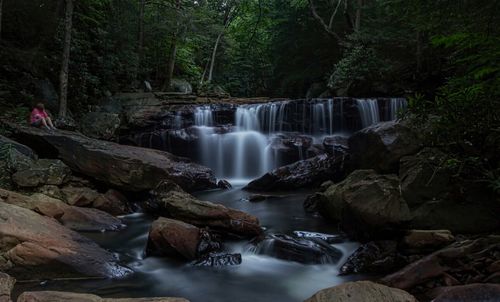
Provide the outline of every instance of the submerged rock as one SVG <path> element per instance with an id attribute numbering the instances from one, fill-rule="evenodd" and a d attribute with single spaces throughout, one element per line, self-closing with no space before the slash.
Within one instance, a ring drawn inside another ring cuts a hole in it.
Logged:
<path id="1" fill-rule="evenodd" d="M 381 302 L 419 302 L 416 298 L 404 291 L 399 289 L 389 287 L 369 281 L 358 281 L 356 282 L 349 282 L 319 291 L 310 298 L 304 301 L 307 302 Z"/>
<path id="2" fill-rule="evenodd" d="M 0 201 L 0 255 L 15 266 L 11 270 L 17 272 L 24 271 L 31 272 L 30 278 L 38 270 L 46 278 L 74 273 L 82 274 L 88 276 L 100 276 L 110 278 L 120 278 L 132 273 L 129 269 L 119 265 L 114 255 L 101 248 L 89 239 L 61 225 L 51 218 L 42 216 L 28 209 Z"/>
<path id="3" fill-rule="evenodd" d="M 242 259 L 241 254 L 222 254 L 218 253 L 216 254 L 209 254 L 194 262 L 193 263 L 194 266 L 208 266 L 213 267 L 220 266 L 239 265 L 242 263 Z"/>
<path id="4" fill-rule="evenodd" d="M 92 139 L 77 133 L 59 130 L 51 132 L 36 128 L 17 126 L 15 136 L 43 154 L 54 157 L 58 157 L 73 170 L 103 182 L 111 186 L 115 186 L 127 191 L 143 191 L 153 189 L 161 180 L 170 180 L 176 182 L 183 188 L 190 191 L 216 188 L 216 180 L 211 170 L 205 167 L 195 164 L 184 158 L 180 158 L 161 151 L 123 145 Z"/>
<path id="5" fill-rule="evenodd" d="M 290 165 L 278 168 L 251 182 L 244 188 L 247 190 L 266 191 L 294 189 L 299 188 L 317 186 L 323 182 L 330 179 L 341 179 L 344 173 L 343 166 L 343 158 L 333 158 L 326 155 L 320 155 L 315 157 L 297 162 Z"/>
<path id="6" fill-rule="evenodd" d="M 188 300 L 181 298 L 170 298 L 166 297 L 150 298 L 102 298 L 98 296 L 90 294 L 74 293 L 69 292 L 47 291 L 35 291 L 31 292 L 26 292 L 20 295 L 17 301 L 20 302 L 65 302 L 69 301 L 80 302 L 189 302 Z"/>

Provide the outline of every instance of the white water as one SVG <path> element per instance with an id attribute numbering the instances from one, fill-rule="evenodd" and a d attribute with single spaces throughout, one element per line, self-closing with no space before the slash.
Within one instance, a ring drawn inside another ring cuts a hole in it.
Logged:
<path id="1" fill-rule="evenodd" d="M 361 121 L 363 128 L 367 127 L 373 124 L 380 122 L 380 118 L 378 102 L 376 99 L 358 99 L 356 100 L 359 111 L 360 111 Z"/>

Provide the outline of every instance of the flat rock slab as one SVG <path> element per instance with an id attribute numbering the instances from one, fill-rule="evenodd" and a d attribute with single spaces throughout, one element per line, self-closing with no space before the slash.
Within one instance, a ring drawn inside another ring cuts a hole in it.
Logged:
<path id="1" fill-rule="evenodd" d="M 103 182 L 111 186 L 115 186 L 127 191 L 133 191 L 138 192 L 152 189 L 162 180 L 170 180 L 176 183 L 186 190 L 191 191 L 216 188 L 216 179 L 210 169 L 191 162 L 187 159 L 174 156 L 169 153 L 161 151 L 124 145 L 92 139 L 78 133 L 60 130 L 50 132 L 32 127 L 15 126 L 14 136 L 46 157 L 58 157 L 73 170 Z"/>
<path id="2" fill-rule="evenodd" d="M 53 219 L 42 216 L 33 211 L 0 201 L 0 252 L 1 256 L 13 263 L 16 268 L 24 268 L 28 269 L 40 266 L 52 273 L 56 273 L 62 270 L 61 274 L 72 272 L 95 277 L 119 278 L 130 274 L 131 270 L 119 265 L 114 255 L 100 247 L 94 242 L 63 226 Z"/>
<path id="3" fill-rule="evenodd" d="M 72 293 L 68 292 L 48 291 L 37 291 L 33 292 L 26 292 L 20 295 L 17 302 L 65 302 L 69 301 L 74 302 L 190 302 L 183 298 L 171 298 L 167 297 L 151 298 L 102 298 L 98 296 L 90 294 Z"/>

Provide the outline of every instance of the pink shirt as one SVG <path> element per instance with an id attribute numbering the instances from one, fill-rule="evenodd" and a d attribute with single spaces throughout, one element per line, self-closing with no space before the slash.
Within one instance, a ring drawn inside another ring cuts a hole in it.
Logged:
<path id="1" fill-rule="evenodd" d="M 30 123 L 33 123 L 41 119 L 42 118 L 47 118 L 48 116 L 48 115 L 45 110 L 39 110 L 38 108 L 34 108 L 31 114 L 30 121 Z"/>

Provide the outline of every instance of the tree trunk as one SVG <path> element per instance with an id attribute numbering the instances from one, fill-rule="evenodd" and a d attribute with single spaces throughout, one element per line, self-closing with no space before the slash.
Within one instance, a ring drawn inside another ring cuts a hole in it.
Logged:
<path id="1" fill-rule="evenodd" d="M 145 0 L 141 0 L 140 2 L 139 21 L 139 29 L 138 46 L 139 66 L 142 60 L 144 44 L 144 20 L 145 4 Z"/>
<path id="2" fill-rule="evenodd" d="M 361 24 L 361 15 L 362 17 L 361 11 L 363 4 L 363 0 L 358 0 L 357 3 L 356 13 L 355 26 L 354 30 L 357 32 L 361 31 L 360 30 Z"/>
<path id="3" fill-rule="evenodd" d="M 0 0 L 0 39 L 1 41 L 2 27 L 2 14 L 3 0 Z"/>
<path id="4" fill-rule="evenodd" d="M 422 39 L 420 30 L 417 30 L 416 35 L 416 72 L 418 75 L 421 71 L 422 67 Z"/>
<path id="5" fill-rule="evenodd" d="M 168 59 L 166 74 L 166 78 L 164 84 L 162 88 L 163 91 L 167 91 L 170 88 L 172 79 L 173 77 L 173 73 L 175 65 L 176 56 L 177 48 L 177 34 L 174 34 L 174 36 L 172 39 L 172 43 Z"/>
<path id="6" fill-rule="evenodd" d="M 221 32 L 218 36 L 215 43 L 211 59 L 209 73 L 207 82 L 209 83 L 212 81 L 213 77 L 213 72 L 215 64 L 216 57 L 218 46 L 222 37 L 224 33 L 225 32 Z"/>
<path id="7" fill-rule="evenodd" d="M 66 116 L 67 110 L 67 102 L 68 80 L 69 63 L 70 55 L 71 38 L 72 28 L 73 2 L 73 0 L 66 0 L 65 28 L 65 33 L 63 50 L 62 59 L 62 64 L 60 74 L 60 102 L 59 115 L 62 119 Z"/>

